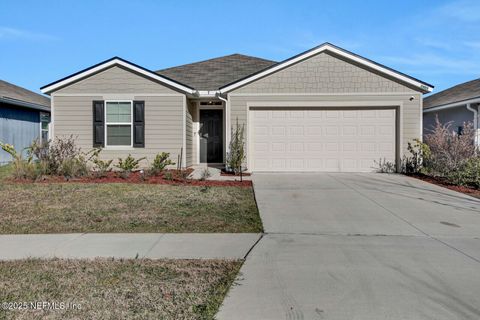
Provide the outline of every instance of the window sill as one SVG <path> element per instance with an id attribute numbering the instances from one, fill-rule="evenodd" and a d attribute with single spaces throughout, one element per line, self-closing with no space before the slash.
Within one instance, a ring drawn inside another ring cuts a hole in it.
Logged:
<path id="1" fill-rule="evenodd" d="M 108 147 L 104 147 L 103 150 L 108 151 L 126 151 L 124 150 L 130 151 L 138 149 L 138 148 L 129 147 L 115 146 L 110 146 Z"/>

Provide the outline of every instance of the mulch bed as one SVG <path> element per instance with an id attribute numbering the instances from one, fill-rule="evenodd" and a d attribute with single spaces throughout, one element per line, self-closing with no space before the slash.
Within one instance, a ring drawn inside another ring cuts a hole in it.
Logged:
<path id="1" fill-rule="evenodd" d="M 238 174 L 232 173 L 234 172 L 229 172 L 222 170 L 221 172 L 221 176 L 231 176 L 240 177 L 240 175 Z M 251 174 L 249 173 L 245 173 L 245 172 L 241 175 L 244 176 L 251 176 Z"/>
<path id="2" fill-rule="evenodd" d="M 133 172 L 127 177 L 122 177 L 120 173 L 116 172 L 108 172 L 104 177 L 98 177 L 90 175 L 88 176 L 68 179 L 62 176 L 46 176 L 33 182 L 38 183 L 133 183 L 154 184 L 175 185 L 198 186 L 221 186 L 244 187 L 252 187 L 252 181 L 233 181 L 201 180 L 188 179 L 184 178 L 190 174 L 192 170 L 188 169 L 182 173 L 176 170 L 168 170 L 158 175 L 141 174 L 139 171 Z M 32 180 L 24 179 L 8 179 L 8 181 L 15 183 L 32 183 Z"/>
<path id="3" fill-rule="evenodd" d="M 416 178 L 423 181 L 438 185 L 452 190 L 472 196 L 478 198 L 480 198 L 480 190 L 471 187 L 461 186 L 455 185 L 447 182 L 440 178 L 436 177 L 429 176 L 422 174 L 418 173 L 420 174 L 413 174 L 408 176 L 415 178 Z"/>

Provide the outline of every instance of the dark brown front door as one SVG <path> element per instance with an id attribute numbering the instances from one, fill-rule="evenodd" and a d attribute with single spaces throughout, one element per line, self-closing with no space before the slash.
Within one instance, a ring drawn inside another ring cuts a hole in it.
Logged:
<path id="1" fill-rule="evenodd" d="M 223 163 L 223 110 L 200 110 L 200 163 Z"/>

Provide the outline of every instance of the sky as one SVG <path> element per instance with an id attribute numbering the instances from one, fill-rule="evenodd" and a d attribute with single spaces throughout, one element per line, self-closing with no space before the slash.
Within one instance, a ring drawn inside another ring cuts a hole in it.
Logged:
<path id="1" fill-rule="evenodd" d="M 480 77 L 480 1 L 461 0 L 457 1 L 424 0 L 380 1 L 360 0 L 340 1 L 280 1 L 247 0 L 237 1 L 138 1 L 68 0 L 58 1 L 0 0 L 0 78 L 39 93 L 40 87 L 114 56 L 119 56 L 148 69 L 155 70 L 235 53 L 239 53 L 279 61 L 283 60 L 325 42 L 331 43 L 434 85 L 437 92 L 457 84 Z"/>

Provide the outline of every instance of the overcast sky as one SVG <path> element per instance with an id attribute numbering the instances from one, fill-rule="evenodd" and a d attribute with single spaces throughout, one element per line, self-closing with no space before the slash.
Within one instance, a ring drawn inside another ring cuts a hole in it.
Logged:
<path id="1" fill-rule="evenodd" d="M 0 78 L 38 92 L 40 87 L 113 56 L 118 56 L 152 70 L 188 63 L 234 53 L 240 53 L 280 61 L 324 42 L 329 42 L 435 85 L 435 93 L 456 84 L 480 77 L 480 1 L 370 1 L 366 0 L 352 1 L 244 1 L 36 1 L 0 0 Z"/>

